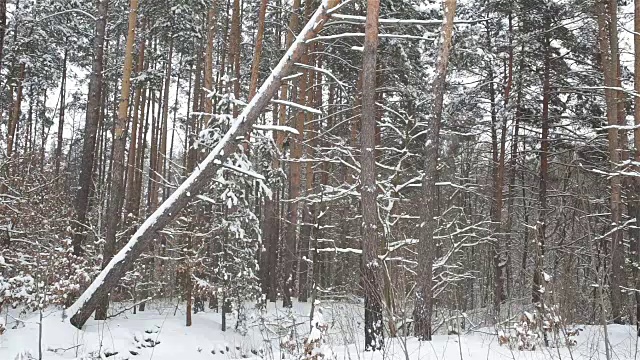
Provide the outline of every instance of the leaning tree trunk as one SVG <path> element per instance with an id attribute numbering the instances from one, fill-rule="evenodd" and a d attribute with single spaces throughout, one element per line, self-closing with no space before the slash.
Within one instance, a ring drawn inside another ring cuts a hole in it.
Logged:
<path id="1" fill-rule="evenodd" d="M 86 111 L 86 117 L 83 148 L 79 179 L 79 185 L 80 187 L 76 196 L 74 205 L 76 214 L 76 218 L 74 222 L 74 232 L 72 241 L 73 251 L 74 255 L 79 256 L 82 254 L 82 244 L 85 238 L 86 226 L 85 224 L 89 201 L 90 190 L 91 191 L 97 127 L 100 116 L 100 108 L 103 74 L 104 47 L 108 0 L 101 0 L 98 4 L 98 10 L 96 18 L 96 35 L 94 41 L 94 56 L 89 85 L 88 101 Z"/>
<path id="2" fill-rule="evenodd" d="M 449 57 L 452 44 L 453 24 L 456 8 L 456 0 L 443 0 L 445 14 L 443 24 L 443 41 L 439 57 L 436 78 L 433 85 L 433 93 L 435 97 L 434 110 L 430 120 L 430 129 L 424 146 L 425 172 L 422 183 L 422 200 L 423 208 L 421 216 L 422 225 L 418 249 L 420 262 L 418 271 L 419 277 L 416 294 L 417 298 L 413 316 L 415 335 L 422 340 L 430 341 L 432 337 L 432 329 L 431 325 L 433 309 L 433 269 L 434 257 L 436 249 L 434 235 L 437 225 L 437 205 L 436 184 L 438 180 L 438 156 L 440 145 L 440 131 L 443 107 L 443 101 Z"/>
<path id="3" fill-rule="evenodd" d="M 362 255 L 361 273 L 364 290 L 364 303 L 365 307 L 364 326 L 365 351 L 372 351 L 381 350 L 383 346 L 383 333 L 381 277 L 381 268 L 378 256 L 378 223 L 375 151 L 376 105 L 376 64 L 377 58 L 379 15 L 380 7 L 379 0 L 368 0 L 365 28 L 365 37 L 363 55 L 362 80 L 362 109 L 360 138 L 361 142 L 361 167 L 360 178 L 361 184 L 362 234 Z"/>
<path id="4" fill-rule="evenodd" d="M 282 83 L 282 78 L 288 75 L 294 65 L 306 50 L 306 42 L 317 34 L 330 17 L 328 10 L 338 4 L 339 0 L 324 0 L 292 45 L 260 88 L 256 95 L 230 127 L 217 145 L 194 171 L 149 217 L 138 229 L 129 241 L 101 272 L 88 288 L 72 306 L 67 309 L 66 314 L 73 314 L 69 322 L 81 329 L 97 305 L 101 296 L 110 292 L 118 283 L 126 271 L 140 255 L 148 242 L 186 206 L 192 197 L 202 189 L 215 174 L 228 157 L 235 152 L 239 143 L 238 137 L 247 133 Z"/>

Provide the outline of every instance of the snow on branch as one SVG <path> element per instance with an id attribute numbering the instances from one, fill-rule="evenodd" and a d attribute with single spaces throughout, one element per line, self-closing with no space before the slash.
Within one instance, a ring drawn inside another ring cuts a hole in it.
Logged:
<path id="1" fill-rule="evenodd" d="M 281 131 L 291 133 L 296 135 L 300 135 L 297 129 L 288 126 L 274 125 L 260 125 L 256 124 L 252 126 L 254 130 L 273 131 Z"/>
<path id="2" fill-rule="evenodd" d="M 339 80 L 331 71 L 313 66 L 301 63 L 294 64 L 298 67 L 305 69 L 311 70 L 322 73 L 330 77 L 331 78 L 340 86 L 341 90 L 345 91 L 345 88 L 349 86 L 348 85 Z"/>
<path id="3" fill-rule="evenodd" d="M 256 173 L 256 172 L 245 169 L 229 164 L 224 164 L 223 167 L 225 168 L 241 174 L 249 176 L 259 180 L 266 181 L 266 179 L 263 175 Z"/>
<path id="4" fill-rule="evenodd" d="M 430 20 L 408 19 L 386 19 L 380 18 L 378 22 L 382 25 L 431 25 L 438 26 L 443 24 L 443 20 Z M 336 19 L 345 20 L 365 22 L 366 17 L 362 16 L 358 16 L 342 14 L 331 14 L 332 19 Z M 454 21 L 454 24 L 474 24 L 491 20 L 490 18 L 482 18 L 484 19 L 470 20 L 458 20 Z"/>
<path id="5" fill-rule="evenodd" d="M 322 115 L 322 111 L 317 109 L 306 106 L 293 102 L 282 100 L 278 100 L 274 99 L 270 101 L 276 104 L 283 105 L 295 108 L 312 113 Z"/>
<path id="6" fill-rule="evenodd" d="M 350 37 L 364 37 L 366 33 L 356 33 L 346 32 L 348 33 L 343 33 L 331 35 L 320 36 L 307 40 L 308 43 L 325 40 L 329 40 Z M 402 34 L 379 34 L 379 38 L 396 38 L 405 39 L 426 40 L 430 40 L 432 41 L 436 39 L 435 37 L 430 37 L 418 36 Z"/>

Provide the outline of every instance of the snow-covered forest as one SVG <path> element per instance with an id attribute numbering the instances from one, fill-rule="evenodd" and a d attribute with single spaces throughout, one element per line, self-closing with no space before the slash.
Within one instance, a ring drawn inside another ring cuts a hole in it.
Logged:
<path id="1" fill-rule="evenodd" d="M 0 359 L 303 359 L 638 359 L 640 349 L 640 0 L 0 0 Z"/>

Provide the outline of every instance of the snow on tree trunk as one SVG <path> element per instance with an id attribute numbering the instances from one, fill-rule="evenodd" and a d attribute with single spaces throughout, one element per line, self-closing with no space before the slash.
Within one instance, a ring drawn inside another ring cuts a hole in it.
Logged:
<path id="1" fill-rule="evenodd" d="M 147 219 L 134 234 L 130 240 L 110 262 L 72 306 L 67 309 L 66 314 L 72 314 L 70 322 L 78 328 L 82 327 L 95 309 L 101 296 L 110 292 L 117 284 L 126 271 L 145 249 L 146 243 L 154 237 L 158 231 L 171 221 L 196 193 L 202 189 L 226 160 L 228 156 L 236 151 L 240 143 L 237 139 L 248 132 L 256 120 L 280 86 L 283 78 L 289 74 L 293 66 L 300 58 L 306 49 L 306 41 L 315 36 L 327 21 L 330 15 L 328 10 L 338 4 L 340 0 L 324 0 L 267 79 L 260 88 L 255 96 L 233 123 L 228 131 L 202 162 L 193 172 Z"/>

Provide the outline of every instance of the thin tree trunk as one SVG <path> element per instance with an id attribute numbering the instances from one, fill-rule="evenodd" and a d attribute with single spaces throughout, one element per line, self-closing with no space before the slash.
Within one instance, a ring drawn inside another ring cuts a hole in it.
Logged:
<path id="1" fill-rule="evenodd" d="M 362 233 L 362 255 L 361 274 L 364 288 L 364 300 L 365 310 L 364 325 L 365 351 L 372 351 L 381 350 L 384 344 L 383 335 L 381 272 L 378 256 L 378 216 L 375 153 L 376 113 L 376 68 L 378 41 L 378 22 L 380 7 L 379 0 L 368 0 L 363 56 L 362 79 L 362 87 L 361 130 L 360 134 L 361 146 L 361 170 L 360 175 L 361 187 Z"/>
<path id="2" fill-rule="evenodd" d="M 125 214 L 129 223 L 137 218 L 138 214 L 134 212 L 134 203 L 140 190 L 137 186 L 138 171 L 143 171 L 137 168 L 138 159 L 139 135 L 142 131 L 139 121 L 141 125 L 144 119 L 139 114 L 144 114 L 144 110 L 140 111 L 141 103 L 144 108 L 144 99 L 141 98 L 145 87 L 141 84 L 137 84 L 135 90 L 134 99 L 133 114 L 131 130 L 131 139 L 129 149 L 127 165 L 127 178 L 126 191 Z M 146 38 L 141 39 L 136 67 L 136 74 L 141 74 L 145 68 L 145 58 Z M 146 22 L 143 21 L 143 32 L 146 27 Z M 134 218 L 129 219 L 130 213 Z"/>
<path id="3" fill-rule="evenodd" d="M 179 61 L 179 67 L 177 72 L 176 91 L 176 95 L 174 101 L 173 114 L 171 138 L 171 141 L 169 145 L 169 163 L 173 162 L 173 156 L 174 140 L 176 135 L 175 132 L 177 125 L 177 118 L 178 104 L 180 93 L 180 85 L 181 79 L 180 75 L 182 71 L 182 55 Z M 167 168 L 167 179 L 170 179 L 171 175 L 171 172 L 169 168 Z M 165 198 L 168 197 L 168 189 L 165 189 Z"/>
<path id="4" fill-rule="evenodd" d="M 3 58 L 4 40 L 7 28 L 6 19 L 7 21 L 6 10 L 7 0 L 0 0 L 0 71 L 2 70 Z"/>
<path id="5" fill-rule="evenodd" d="M 126 131 L 128 120 L 129 100 L 131 88 L 131 77 L 133 62 L 133 49 L 137 17 L 138 0 L 130 0 L 127 39 L 125 53 L 121 91 L 117 120 L 114 130 L 112 158 L 111 183 L 110 197 L 105 216 L 106 220 L 106 232 L 102 266 L 106 267 L 114 255 L 116 244 L 116 235 L 119 227 L 124 196 L 125 151 L 126 145 Z M 97 306 L 95 316 L 96 320 L 106 320 L 109 302 L 108 293 L 104 293 Z"/>
<path id="6" fill-rule="evenodd" d="M 89 85 L 89 91 L 87 107 L 83 149 L 79 180 L 80 187 L 76 196 L 74 207 L 75 207 L 76 217 L 73 228 L 74 232 L 72 242 L 74 256 L 82 256 L 82 247 L 86 234 L 86 217 L 88 208 L 94 159 L 97 127 L 100 114 L 100 106 L 103 75 L 104 49 L 106 22 L 108 7 L 108 0 L 101 0 L 98 4 L 98 9 L 96 19 L 96 35 L 94 41 L 94 56 Z"/>
<path id="7" fill-rule="evenodd" d="M 447 70 L 452 43 L 453 27 L 453 22 L 456 10 L 456 0 L 443 0 L 444 12 L 443 31 L 443 41 L 437 65 L 437 74 L 433 84 L 433 93 L 435 97 L 434 110 L 430 120 L 430 128 L 424 148 L 425 168 L 422 185 L 422 199 L 423 209 L 421 215 L 421 221 L 423 225 L 420 232 L 420 241 L 418 247 L 418 252 L 420 261 L 418 271 L 419 280 L 416 293 L 417 297 L 414 312 L 414 328 L 416 336 L 422 340 L 431 341 L 432 337 L 433 297 L 433 266 L 436 247 L 434 236 L 437 225 L 438 207 L 437 203 L 438 157 L 440 146 L 440 134 Z"/>
<path id="8" fill-rule="evenodd" d="M 300 165 L 299 160 L 301 156 L 302 144 L 302 139 L 304 127 L 304 113 L 300 112 L 295 116 L 295 127 L 299 134 L 290 142 L 292 162 L 289 167 L 289 199 L 290 201 L 287 205 L 287 218 L 288 222 L 286 227 L 285 238 L 286 245 L 283 249 L 283 274 L 282 279 L 283 307 L 292 307 L 292 297 L 294 289 L 295 279 L 295 266 L 297 258 L 296 247 L 296 237 L 298 204 L 295 198 L 299 197 L 300 187 Z M 295 32 L 299 24 L 299 16 L 300 0 L 294 0 L 292 10 L 291 19 L 289 24 L 290 30 Z M 298 84 L 298 102 L 303 104 L 306 87 L 305 75 L 302 75 Z M 283 124 L 285 122 L 287 109 L 283 105 L 280 115 Z M 287 95 L 287 84 L 281 90 L 281 99 L 286 101 Z M 287 44 L 289 44 L 294 34 L 289 32 L 287 35 Z M 307 55 L 305 52 L 302 56 L 303 62 Z M 289 135 L 290 138 L 295 135 Z"/>
<path id="9" fill-rule="evenodd" d="M 233 90 L 235 101 L 240 100 L 240 86 L 241 82 L 240 75 L 241 44 L 241 20 L 240 22 L 241 13 L 240 0 L 233 0 L 233 12 L 231 30 L 231 53 L 233 57 L 232 65 L 234 72 L 233 74 L 235 78 L 233 82 Z M 236 118 L 239 114 L 239 107 L 236 101 L 233 105 L 233 117 Z"/>
<path id="10" fill-rule="evenodd" d="M 640 177 L 636 177 L 634 184 L 635 191 L 633 191 L 632 206 L 634 213 L 629 215 L 636 218 L 636 229 L 633 230 L 633 236 L 635 244 L 635 257 L 632 261 L 640 264 Z M 640 142 L 640 97 L 634 96 L 634 144 L 635 150 L 634 159 L 636 163 L 635 170 L 640 173 Z M 634 70 L 634 85 L 636 93 L 640 93 L 640 36 L 634 35 L 634 49 L 635 55 Z M 634 0 L 634 31 L 640 34 L 640 0 Z M 640 292 L 635 291 L 637 335 L 640 337 Z M 640 269 L 636 266 L 634 269 L 635 289 L 640 289 Z"/>
<path id="11" fill-rule="evenodd" d="M 285 45 L 287 49 L 292 43 L 294 38 L 294 34 L 297 30 L 299 26 L 299 18 L 300 0 L 293 0 L 291 12 L 291 17 L 288 26 L 288 30 L 286 34 Z M 279 112 L 279 125 L 286 125 L 287 121 L 287 107 L 281 104 Z M 280 100 L 288 100 L 288 89 L 289 83 L 284 83 L 280 91 Z M 284 137 L 284 133 L 278 131 L 276 142 L 278 144 L 283 144 L 285 139 Z"/>
<path id="12" fill-rule="evenodd" d="M 62 155 L 63 139 L 64 122 L 66 103 L 65 99 L 66 89 L 67 63 L 68 49 L 65 48 L 63 63 L 61 84 L 60 97 L 60 103 L 57 142 L 55 158 L 55 175 L 58 176 L 59 175 L 61 159 Z"/>
<path id="13" fill-rule="evenodd" d="M 251 76 L 249 92 L 249 101 L 254 97 L 257 90 L 258 83 L 260 71 L 260 65 L 262 53 L 265 24 L 266 13 L 268 0 L 261 0 L 258 18 L 258 25 L 255 43 L 255 46 L 251 70 Z"/>
<path id="14" fill-rule="evenodd" d="M 617 72 L 616 64 L 618 64 L 616 19 L 612 18 L 612 3 L 616 8 L 616 4 L 607 0 L 600 0 L 597 4 L 597 12 L 599 32 L 599 40 L 602 66 L 605 82 L 605 99 L 607 110 L 608 134 L 608 147 L 612 172 L 616 173 L 620 160 L 619 141 L 617 91 L 613 89 L 617 86 Z M 622 313 L 622 296 L 620 286 L 623 280 L 623 271 L 622 266 L 624 260 L 622 238 L 622 230 L 617 228 L 621 225 L 621 201 L 622 183 L 620 175 L 610 176 L 611 195 L 610 200 L 611 222 L 613 228 L 610 232 L 611 236 L 611 279 L 610 277 L 612 315 L 615 322 L 620 322 Z"/>
<path id="15" fill-rule="evenodd" d="M 270 265 L 270 253 L 273 240 L 274 226 L 277 224 L 275 214 L 274 194 L 270 197 L 264 197 L 264 210 L 263 235 L 265 246 L 265 252 L 260 254 L 260 275 L 262 287 L 262 291 L 265 295 L 269 293 Z M 258 16 L 258 27 L 257 29 L 251 71 L 251 76 L 249 90 L 249 102 L 255 95 L 257 89 L 260 72 L 260 64 L 262 52 L 267 4 L 268 0 L 261 0 Z M 248 144 L 250 140 L 250 135 L 245 136 L 245 153 L 248 153 Z"/>
<path id="16" fill-rule="evenodd" d="M 142 105 L 140 113 L 140 132 L 138 135 L 138 145 L 139 153 L 137 156 L 137 167 L 135 183 L 135 188 L 138 190 L 135 195 L 135 199 L 133 202 L 133 214 L 137 219 L 140 215 L 140 208 L 142 200 L 143 182 L 142 182 L 146 149 L 147 147 L 147 136 L 149 129 L 149 111 L 144 111 L 150 107 L 151 96 L 147 96 L 148 90 L 145 88 L 142 93 Z M 146 302 L 143 301 L 138 307 L 138 311 L 145 311 L 146 306 Z M 144 299 L 148 298 L 148 290 L 143 288 L 142 297 Z M 148 278 L 148 274 L 151 268 L 148 265 L 145 270 L 146 273 L 144 279 Z M 145 261 L 148 263 L 151 261 L 147 260 Z"/>
<path id="17" fill-rule="evenodd" d="M 16 97 L 12 105 L 11 113 L 9 117 L 7 129 L 7 138 L 6 153 L 7 163 L 4 164 L 5 169 L 4 170 L 7 182 L 11 179 L 11 173 L 12 165 L 8 164 L 12 161 L 14 151 L 16 135 L 21 112 L 21 106 L 23 94 L 23 83 L 25 76 L 25 64 L 21 62 L 19 73 L 18 84 L 16 92 Z M 0 186 L 0 194 L 5 194 L 8 190 L 7 183 L 4 182 Z M 9 92 L 12 96 L 12 91 Z"/>
<path id="18" fill-rule="evenodd" d="M 173 51 L 173 37 L 170 37 L 169 42 L 169 50 L 167 59 L 162 108 L 162 117 L 161 140 L 160 145 L 159 168 L 158 173 L 161 177 L 162 186 L 163 200 L 167 199 L 167 182 L 168 180 L 166 174 L 167 170 L 167 156 L 168 134 L 169 102 L 169 100 L 171 81 L 172 63 Z M 166 237 L 162 236 L 162 250 L 163 256 L 166 248 L 164 241 L 165 242 Z"/>
<path id="19" fill-rule="evenodd" d="M 535 265 L 533 278 L 532 301 L 540 310 L 544 309 L 543 299 L 544 295 L 544 263 L 545 247 L 548 209 L 547 192 L 549 172 L 549 110 L 551 93 L 550 84 L 551 71 L 550 66 L 551 59 L 550 50 L 550 36 L 548 31 L 545 31 L 544 46 L 543 99 L 542 107 L 541 124 L 542 129 L 540 143 L 541 143 L 540 158 L 539 189 L 538 197 L 539 205 L 536 232 L 535 259 Z M 544 21 L 545 30 L 549 30 L 549 19 L 546 15 Z"/>
<path id="20" fill-rule="evenodd" d="M 27 116 L 26 129 L 25 128 L 23 151 L 25 155 L 29 154 L 30 150 L 30 136 L 33 120 L 34 120 L 33 115 L 33 101 L 34 103 L 33 94 L 33 85 L 30 85 L 29 90 L 29 107 Z"/>
<path id="21" fill-rule="evenodd" d="M 10 118 L 10 123 L 8 131 L 7 146 L 7 158 L 11 159 L 17 147 L 16 137 L 18 133 L 18 128 L 20 117 L 22 113 L 21 110 L 23 95 L 23 85 L 25 77 L 26 72 L 26 68 L 25 63 L 21 63 L 19 70 L 18 83 L 16 91 L 16 96 L 12 105 L 11 113 Z"/>
<path id="22" fill-rule="evenodd" d="M 208 11 L 207 18 L 207 23 L 208 29 L 207 33 L 204 63 L 204 74 L 203 83 L 204 88 L 213 92 L 213 48 L 215 39 L 216 23 L 216 16 L 215 1 Z M 205 123 L 209 121 L 211 113 L 213 115 L 213 101 L 212 97 L 205 94 L 203 108 L 203 112 L 206 114 L 205 119 Z M 198 86 L 200 82 L 199 77 L 199 68 L 197 63 L 196 68 L 196 84 L 194 94 L 194 112 L 197 112 L 195 105 L 198 101 L 195 95 L 200 93 L 200 90 Z M 195 123 L 192 125 L 196 126 Z"/>
<path id="23" fill-rule="evenodd" d="M 309 270 L 313 268 L 309 266 L 311 239 L 313 230 L 314 212 L 314 203 L 306 201 L 301 202 L 302 212 L 302 223 L 299 242 L 300 264 L 298 282 L 298 302 L 307 302 L 309 295 L 309 285 L 311 280 Z M 314 176 L 313 161 L 315 154 L 314 150 L 316 133 L 314 129 L 315 122 L 312 114 L 305 114 L 306 131 L 305 133 L 306 143 L 305 151 L 306 155 L 305 174 L 305 195 L 307 198 L 312 195 L 314 184 Z M 308 77 L 307 86 L 307 97 L 305 105 L 317 108 L 315 97 L 318 95 L 315 90 L 316 85 L 316 72 L 311 70 L 307 72 Z M 311 55 L 308 60 L 308 64 L 315 66 L 315 56 Z M 312 44 L 309 53 L 315 53 L 315 44 Z M 305 13 L 307 12 L 308 2 L 305 6 Z"/>
<path id="24" fill-rule="evenodd" d="M 499 125 L 497 119 L 494 81 L 489 82 L 490 89 L 492 128 L 491 130 L 492 136 L 493 176 L 493 200 L 491 212 L 493 225 L 494 241 L 492 245 L 492 252 L 494 275 L 494 312 L 495 320 L 499 322 L 501 304 L 505 300 L 504 287 L 504 268 L 506 263 L 503 259 L 503 234 L 502 221 L 503 199 L 503 191 L 506 143 L 506 108 L 504 111 Z M 494 79 L 493 65 L 489 62 L 489 79 Z M 505 108 L 507 105 L 510 88 L 508 86 L 505 95 Z M 491 45 L 491 33 L 488 29 L 489 48 Z M 500 138 L 498 138 L 498 127 L 500 130 Z"/>

